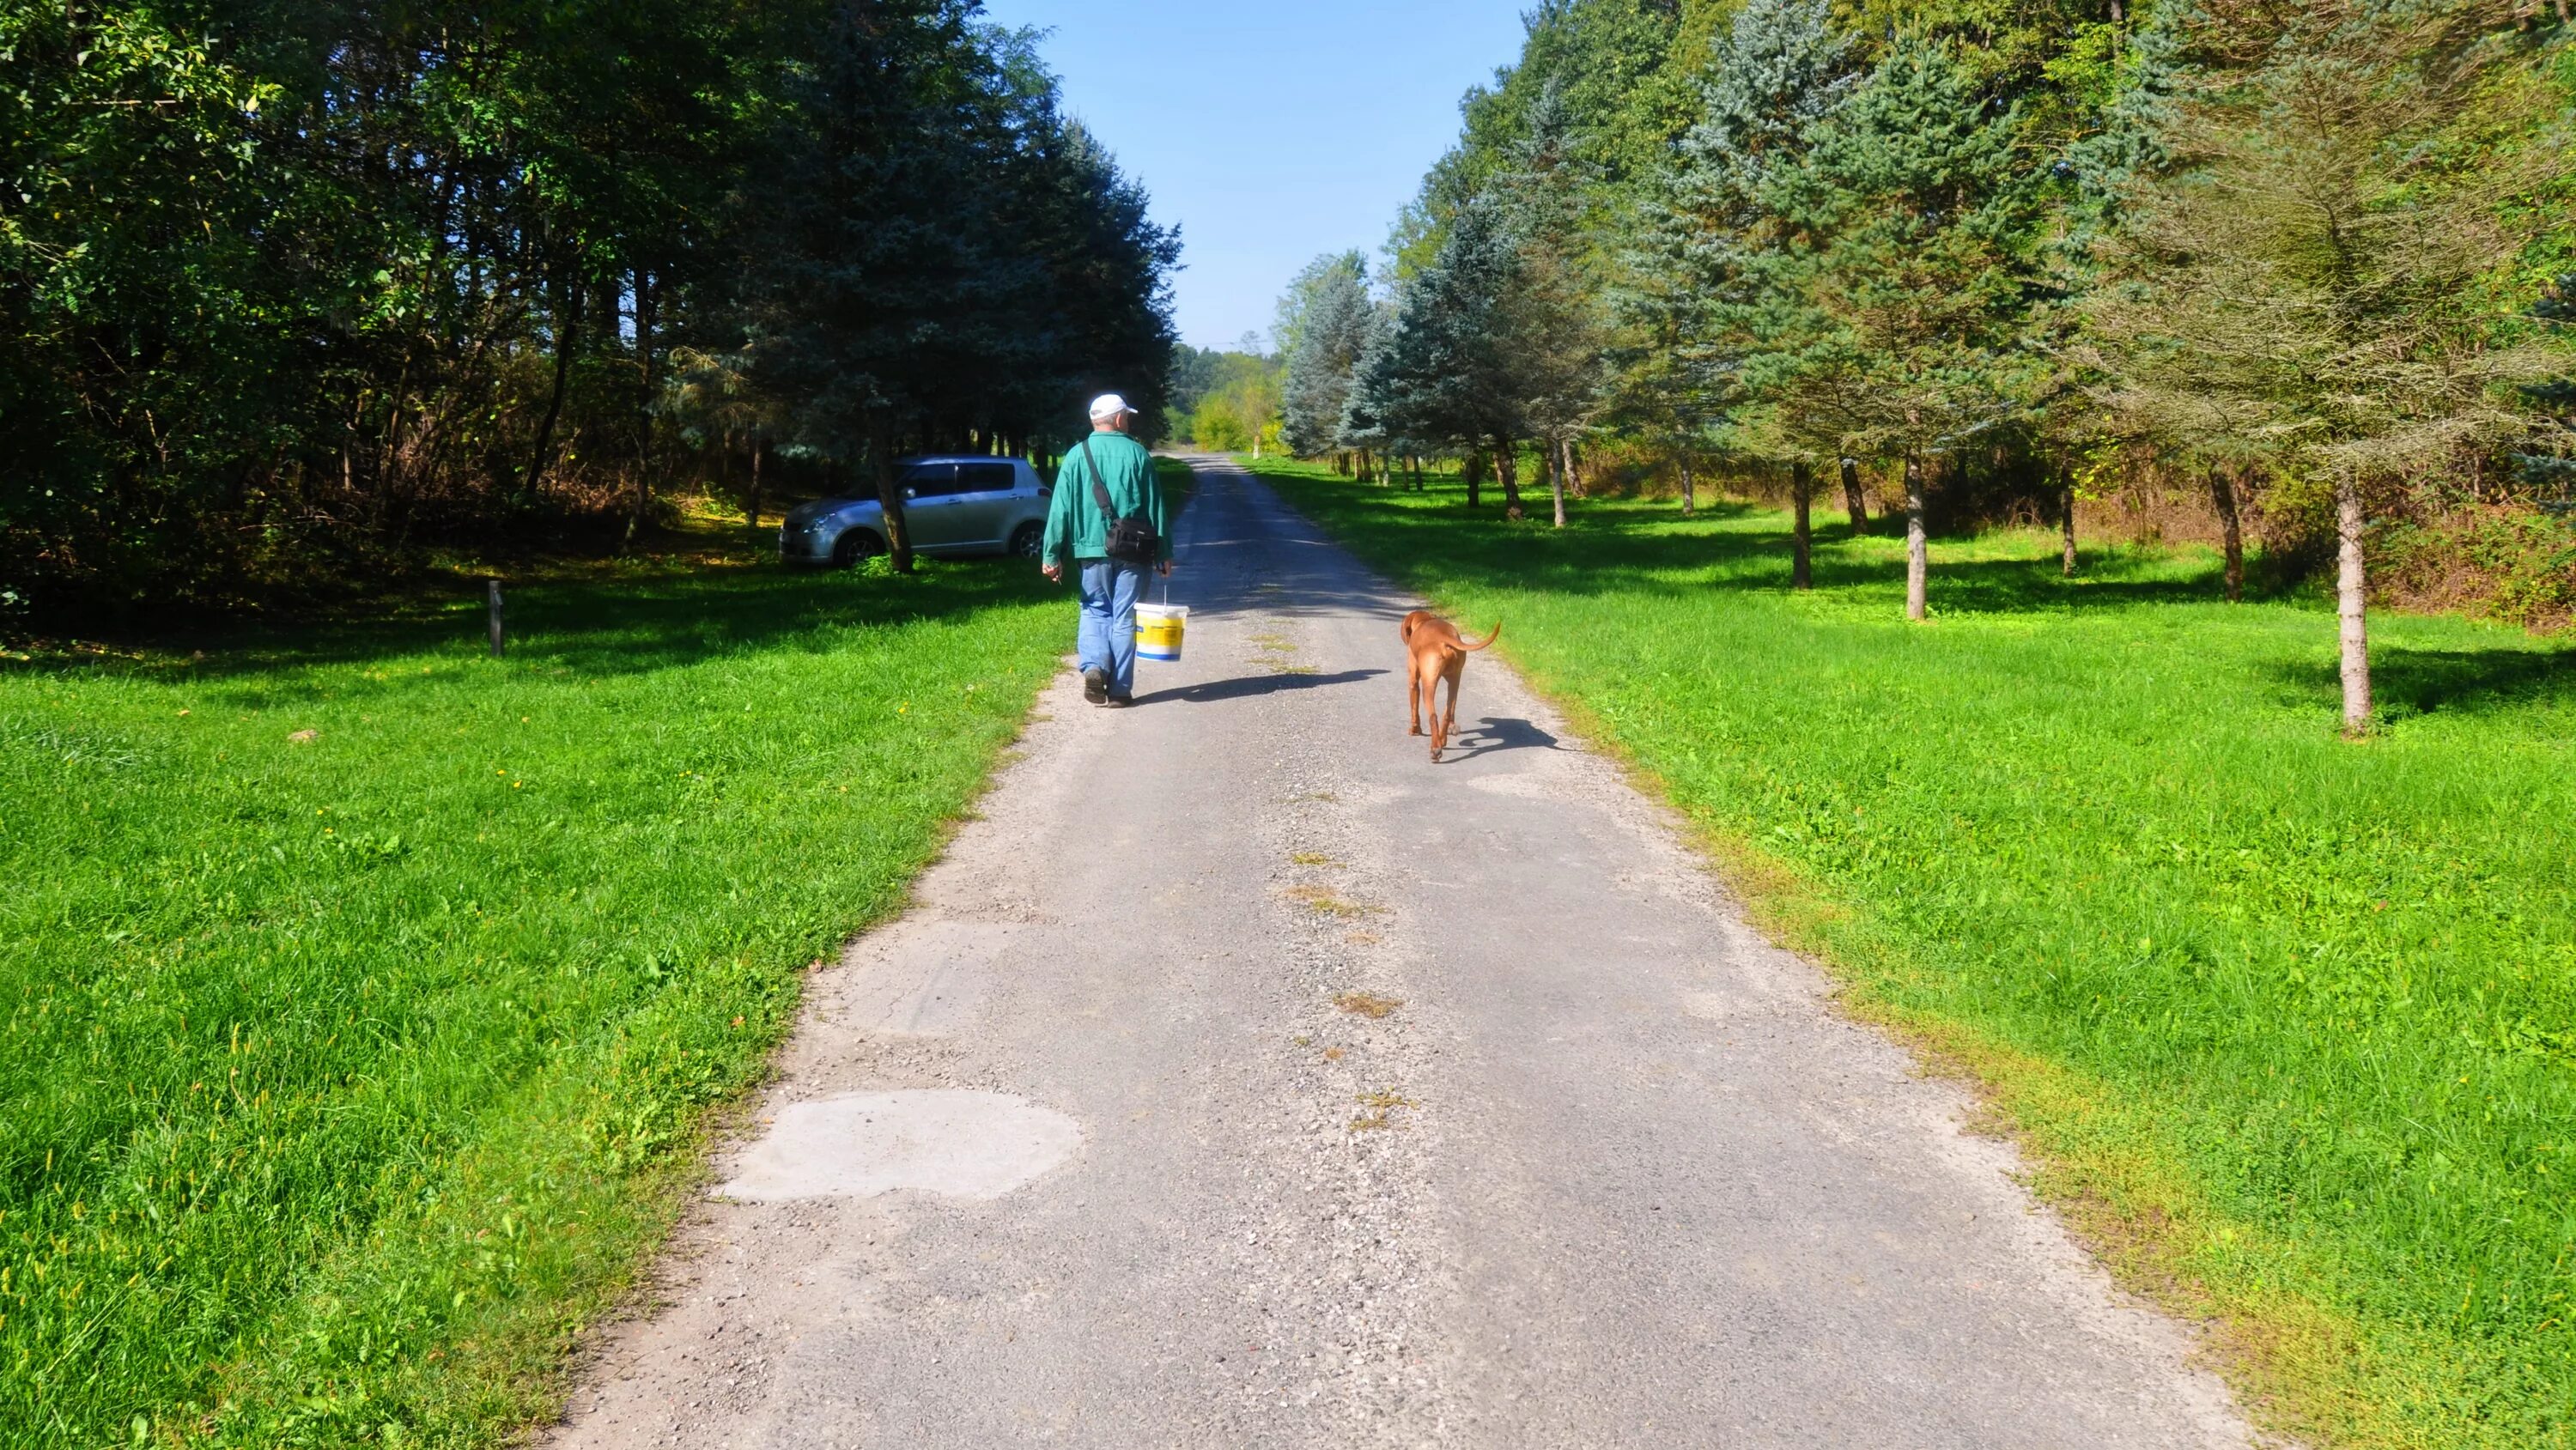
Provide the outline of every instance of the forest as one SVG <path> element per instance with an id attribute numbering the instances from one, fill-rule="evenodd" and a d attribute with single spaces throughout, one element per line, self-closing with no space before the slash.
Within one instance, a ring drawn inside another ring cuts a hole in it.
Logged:
<path id="1" fill-rule="evenodd" d="M 1282 301 L 1281 429 L 1289 449 L 1370 475 L 1386 460 L 1459 459 L 1475 505 L 1488 478 L 1515 519 L 1536 482 L 1557 525 L 1586 488 L 1748 486 L 1794 508 L 1795 583 L 1810 582 L 1811 505 L 1822 493 L 1864 529 L 1874 513 L 1907 535 L 1907 617 L 1924 618 L 1930 533 L 1985 522 L 2058 523 L 2071 572 L 2080 511 L 2109 505 L 2170 521 L 2223 550 L 2230 599 L 2254 566 L 2276 579 L 2332 578 L 2342 619 L 2345 724 L 2357 734 L 2371 718 L 2366 612 L 2373 596 L 2456 604 L 2546 627 L 2576 612 L 2570 312 L 2576 288 L 2567 125 L 2576 76 L 2565 7 L 2517 0 L 1952 1 L 1924 8 L 1814 0 L 1552 0 L 1529 13 L 1523 55 L 1464 101 L 1464 131 L 1397 222 L 1381 266 L 1355 252 L 1318 258 Z"/>
<path id="2" fill-rule="evenodd" d="M 1079 424 L 1081 397 L 1110 387 L 1157 407 L 1170 356 L 1169 287 L 1180 239 L 1148 219 L 1144 192 L 1061 104 L 1031 36 L 989 24 L 969 0 L 728 0 L 376 6 L 212 0 L 153 5 L 7 2 L 0 15 L 0 425 L 0 623 L 42 629 L 150 610 L 227 610 L 334 595 L 451 547 L 629 546 L 680 488 L 704 489 L 758 523 L 764 487 L 891 489 L 889 461 L 908 450 L 1041 451 Z"/>

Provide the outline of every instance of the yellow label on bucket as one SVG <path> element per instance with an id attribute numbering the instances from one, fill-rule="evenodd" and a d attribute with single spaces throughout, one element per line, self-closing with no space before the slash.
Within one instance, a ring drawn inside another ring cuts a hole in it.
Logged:
<path id="1" fill-rule="evenodd" d="M 1181 659 L 1188 611 L 1186 606 L 1139 604 L 1137 608 L 1137 653 L 1140 658 L 1175 663 Z"/>

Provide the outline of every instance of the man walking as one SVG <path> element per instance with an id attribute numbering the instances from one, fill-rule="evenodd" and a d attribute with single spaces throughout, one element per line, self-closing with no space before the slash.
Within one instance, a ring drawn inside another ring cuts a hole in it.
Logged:
<path id="1" fill-rule="evenodd" d="M 1165 504 L 1150 453 L 1129 435 L 1135 414 L 1115 393 L 1096 398 L 1088 411 L 1094 432 L 1064 458 L 1055 479 L 1041 557 L 1046 578 L 1061 581 L 1068 558 L 1077 567 L 1081 609 L 1077 651 L 1088 702 L 1097 705 L 1124 705 L 1133 701 L 1136 605 L 1149 567 L 1167 577 L 1171 570 L 1171 548 Z"/>

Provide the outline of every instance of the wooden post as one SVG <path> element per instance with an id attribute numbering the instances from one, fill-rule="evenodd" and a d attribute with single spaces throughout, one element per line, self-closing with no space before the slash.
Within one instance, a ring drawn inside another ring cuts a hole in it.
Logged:
<path id="1" fill-rule="evenodd" d="M 488 631 L 491 657 L 498 660 L 504 656 L 505 634 L 502 585 L 499 578 L 487 578 Z"/>

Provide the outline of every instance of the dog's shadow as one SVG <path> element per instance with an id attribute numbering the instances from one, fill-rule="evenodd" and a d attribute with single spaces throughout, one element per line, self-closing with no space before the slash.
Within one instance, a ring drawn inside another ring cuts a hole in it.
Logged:
<path id="1" fill-rule="evenodd" d="M 1200 684 L 1176 687 L 1137 697 L 1134 703 L 1139 706 L 1173 702 L 1204 703 L 1253 697 L 1351 683 L 1388 673 L 1382 669 L 1356 669 L 1329 674 L 1278 673 L 1205 682 Z"/>
<path id="2" fill-rule="evenodd" d="M 1484 754 L 1521 749 L 1563 749 L 1557 737 L 1524 719 L 1487 717 L 1458 732 L 1443 763 L 1458 763 Z"/>

